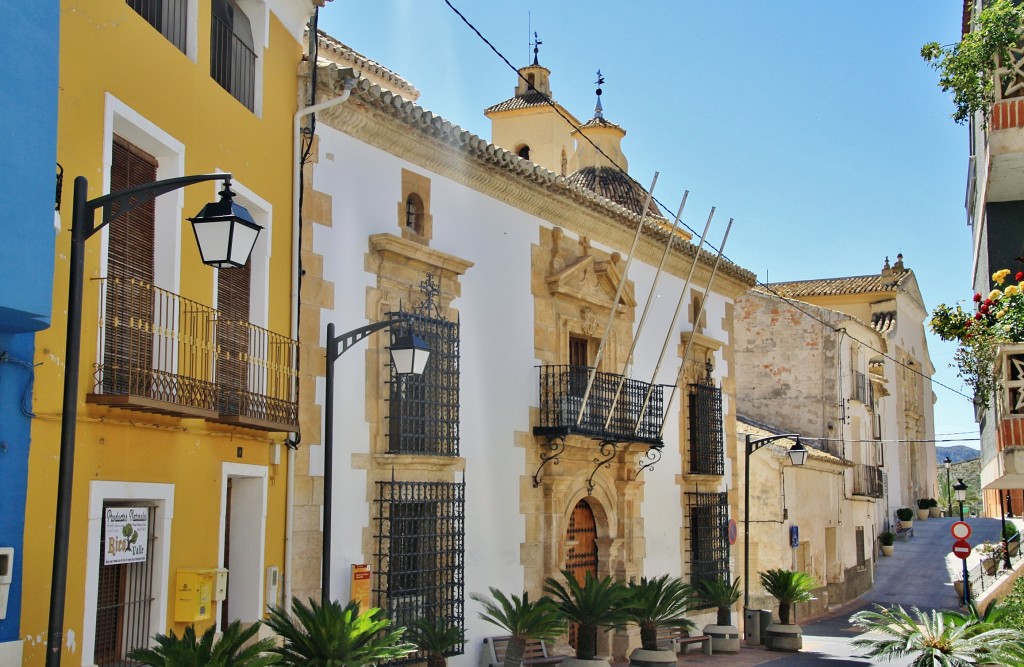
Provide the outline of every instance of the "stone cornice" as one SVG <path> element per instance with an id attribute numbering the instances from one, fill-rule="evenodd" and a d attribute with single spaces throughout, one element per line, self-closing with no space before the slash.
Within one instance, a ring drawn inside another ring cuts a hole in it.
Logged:
<path id="1" fill-rule="evenodd" d="M 346 103 L 320 113 L 319 121 L 350 136 L 556 225 L 625 253 L 631 246 L 641 216 L 586 189 L 570 185 L 565 178 L 490 143 L 436 115 L 366 80 L 360 80 Z M 755 276 L 749 271 L 723 259 L 712 289 L 730 298 L 736 298 L 756 283 Z M 659 265 L 668 233 L 653 220 L 646 220 L 644 232 L 636 256 L 649 265 Z M 680 277 L 686 276 L 697 252 L 696 245 L 675 245 L 665 269 Z M 702 250 L 695 274 L 696 285 L 707 285 L 715 259 L 711 253 Z M 321 99 L 329 99 L 340 93 L 341 81 L 326 80 L 322 85 Z"/>

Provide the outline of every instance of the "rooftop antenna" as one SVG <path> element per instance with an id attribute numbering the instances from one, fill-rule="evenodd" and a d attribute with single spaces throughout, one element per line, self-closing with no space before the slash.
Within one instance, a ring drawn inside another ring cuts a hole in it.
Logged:
<path id="1" fill-rule="evenodd" d="M 539 66 L 538 57 L 539 46 L 544 43 L 538 39 L 537 31 L 532 33 L 534 37 L 533 42 L 533 52 L 534 56 L 532 66 Z"/>
<path id="2" fill-rule="evenodd" d="M 606 82 L 599 69 L 597 72 L 597 81 L 595 82 L 598 87 L 596 90 L 597 100 L 595 110 L 595 118 L 599 118 L 603 119 L 603 109 L 601 101 L 601 96 L 603 92 L 600 86 L 601 86 Z"/>

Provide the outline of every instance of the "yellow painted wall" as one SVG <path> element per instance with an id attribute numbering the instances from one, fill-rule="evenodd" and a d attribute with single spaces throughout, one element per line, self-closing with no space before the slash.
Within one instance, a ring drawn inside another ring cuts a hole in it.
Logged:
<path id="1" fill-rule="evenodd" d="M 268 329 L 288 336 L 290 324 L 291 190 L 291 120 L 297 105 L 297 72 L 302 48 L 270 11 L 268 48 L 260 54 L 264 71 L 262 117 L 256 117 L 209 76 L 210 0 L 198 0 L 198 55 L 193 63 L 121 0 L 65 0 L 61 13 L 58 160 L 64 168 L 65 182 L 55 269 L 53 326 L 37 337 L 34 412 L 25 537 L 23 626 L 25 665 L 43 664 L 52 558 L 65 340 L 72 180 L 82 174 L 90 180 L 89 197 L 103 195 L 104 94 L 109 93 L 185 145 L 185 175 L 225 170 L 273 207 Z M 176 567 L 217 567 L 222 465 L 227 462 L 269 466 L 265 565 L 283 567 L 286 470 L 283 451 L 280 465 L 271 465 L 272 442 L 283 442 L 284 435 L 85 404 L 93 383 L 92 365 L 96 357 L 98 291 L 93 278 L 100 277 L 101 238 L 97 235 L 87 242 L 75 476 L 67 592 L 63 665 L 80 665 L 84 600 L 87 507 L 90 480 L 152 482 L 175 485 L 167 619 L 173 619 L 173 578 Z M 207 305 L 213 305 L 215 272 L 202 264 L 188 222 L 181 230 L 181 295 Z M 215 195 L 213 183 L 184 188 L 184 215 L 193 215 Z M 262 35 L 254 35 L 258 52 Z M 180 634 L 184 625 L 169 625 Z"/>

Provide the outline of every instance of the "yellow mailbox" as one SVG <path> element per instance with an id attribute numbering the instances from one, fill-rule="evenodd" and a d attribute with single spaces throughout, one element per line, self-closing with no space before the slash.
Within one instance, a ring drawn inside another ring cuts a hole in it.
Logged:
<path id="1" fill-rule="evenodd" d="M 198 621 L 207 620 L 213 617 L 213 595 L 217 570 L 189 568 L 177 570 L 175 593 L 175 622 L 192 623 Z"/>

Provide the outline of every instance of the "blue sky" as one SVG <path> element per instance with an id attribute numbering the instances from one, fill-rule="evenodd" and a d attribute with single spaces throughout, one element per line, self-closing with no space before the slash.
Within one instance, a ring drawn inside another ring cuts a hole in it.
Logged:
<path id="1" fill-rule="evenodd" d="M 963 205 L 968 156 L 968 133 L 949 118 L 953 103 L 936 86 L 937 75 L 919 56 L 920 46 L 930 40 L 949 45 L 959 39 L 962 4 L 956 0 L 904 0 L 888 3 L 793 0 L 782 2 L 743 0 L 648 2 L 513 2 L 450 0 L 515 67 L 532 61 L 531 27 L 541 38 L 540 63 L 550 69 L 553 97 L 583 121 L 593 116 L 597 69 L 605 76 L 602 99 L 605 117 L 628 130 L 623 145 L 631 175 L 646 186 L 658 170 L 657 198 L 674 212 L 685 189 L 691 191 L 683 221 L 700 230 L 712 205 L 718 208 L 710 237 L 718 244 L 728 217 L 736 219 L 724 254 L 766 282 L 876 273 L 900 252 L 917 276 L 927 308 L 970 298 L 970 234 Z M 517 75 L 441 0 L 334 0 L 320 12 L 320 27 L 354 49 L 401 74 L 421 91 L 420 105 L 487 139 L 491 126 L 482 109 L 513 95 Z M 936 384 L 936 432 L 941 440 L 976 431 L 970 400 Z M 937 381 L 968 394 L 949 365 L 955 348 L 931 336 L 929 344 Z"/>

